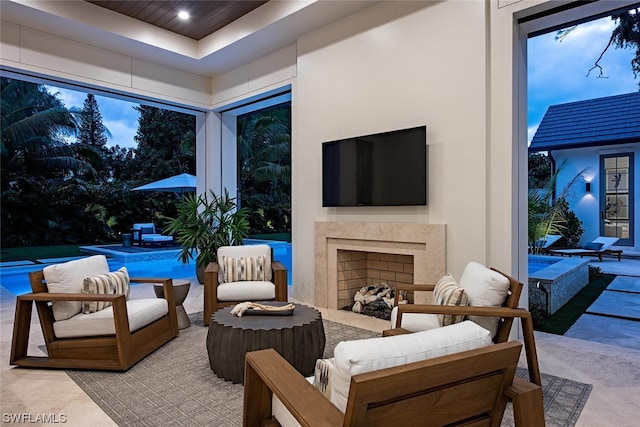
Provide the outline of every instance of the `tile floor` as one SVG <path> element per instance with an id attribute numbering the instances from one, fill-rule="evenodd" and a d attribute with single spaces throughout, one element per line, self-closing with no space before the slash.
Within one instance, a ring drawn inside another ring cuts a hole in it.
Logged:
<path id="1" fill-rule="evenodd" d="M 536 343 L 541 371 L 547 373 L 591 384 L 594 388 L 578 421 L 577 426 L 636 426 L 640 415 L 637 399 L 640 394 L 640 350 L 597 342 L 536 332 Z M 0 409 L 3 424 L 11 424 L 11 417 L 23 417 L 22 422 L 37 425 L 37 416 L 58 416 L 58 420 L 64 419 L 67 426 L 112 426 L 117 425 L 62 371 L 12 368 L 8 365 L 15 298 L 0 286 Z M 388 328 L 388 322 L 343 311 L 321 309 L 323 316 L 327 319 L 377 331 Z M 189 313 L 203 311 L 202 287 L 194 281 L 184 306 Z M 30 351 L 34 354 L 40 350 L 36 347 L 42 344 L 39 325 L 34 314 Z M 135 286 L 133 295 L 155 297 L 152 287 Z M 523 366 L 527 363 L 523 355 L 521 361 Z M 640 332 L 634 338 L 640 337 Z"/>

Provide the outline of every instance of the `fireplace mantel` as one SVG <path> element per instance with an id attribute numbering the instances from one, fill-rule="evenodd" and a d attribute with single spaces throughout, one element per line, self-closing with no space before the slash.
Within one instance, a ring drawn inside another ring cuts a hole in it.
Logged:
<path id="1" fill-rule="evenodd" d="M 446 266 L 446 226 L 442 224 L 388 223 L 354 222 L 315 222 L 315 305 L 332 309 L 338 309 L 337 270 L 337 250 L 346 250 L 401 254 L 414 256 L 414 283 L 434 283 L 445 274 Z"/>

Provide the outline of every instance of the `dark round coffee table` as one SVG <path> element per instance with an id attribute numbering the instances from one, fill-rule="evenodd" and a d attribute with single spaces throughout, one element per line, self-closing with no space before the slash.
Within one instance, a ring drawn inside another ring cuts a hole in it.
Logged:
<path id="1" fill-rule="evenodd" d="M 244 383 L 245 353 L 252 351 L 269 348 L 274 349 L 304 376 L 313 375 L 316 360 L 322 358 L 325 345 L 325 337 L 321 313 L 313 308 L 300 304 L 296 304 L 292 315 L 245 315 L 238 317 L 230 314 L 232 307 L 226 307 L 215 312 L 211 317 L 207 338 L 207 347 L 211 368 L 218 377 L 237 383 Z"/>

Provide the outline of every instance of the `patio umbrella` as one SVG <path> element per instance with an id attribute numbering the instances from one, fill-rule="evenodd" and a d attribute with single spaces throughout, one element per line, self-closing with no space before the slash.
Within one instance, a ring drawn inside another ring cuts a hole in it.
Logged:
<path id="1" fill-rule="evenodd" d="M 132 189 L 131 191 L 147 191 L 168 192 L 172 192 L 178 194 L 182 194 L 186 192 L 196 191 L 196 176 L 186 173 L 178 175 L 152 182 Z"/>

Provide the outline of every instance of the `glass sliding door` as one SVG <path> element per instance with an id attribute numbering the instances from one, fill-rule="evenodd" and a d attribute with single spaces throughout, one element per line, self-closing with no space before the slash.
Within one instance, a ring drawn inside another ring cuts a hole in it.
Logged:
<path id="1" fill-rule="evenodd" d="M 610 237 L 616 237 L 620 239 L 615 245 L 633 246 L 633 193 L 634 189 L 633 164 L 633 154 L 622 153 L 613 155 L 603 155 L 600 162 L 601 174 L 601 210 L 600 235 Z"/>

